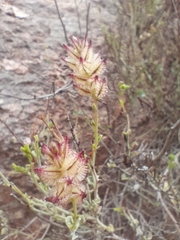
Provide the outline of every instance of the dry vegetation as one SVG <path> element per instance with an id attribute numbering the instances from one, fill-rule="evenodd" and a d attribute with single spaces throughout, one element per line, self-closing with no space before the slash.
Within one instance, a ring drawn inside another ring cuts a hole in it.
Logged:
<path id="1" fill-rule="evenodd" d="M 180 218 L 179 213 L 179 204 L 180 194 L 178 170 L 180 169 L 178 156 L 180 143 L 178 139 L 180 104 L 180 78 L 179 74 L 180 54 L 179 56 L 180 46 L 179 42 L 180 36 L 180 4 L 176 1 L 151 1 L 145 0 L 124 2 L 126 1 L 114 1 L 117 12 L 117 24 L 114 28 L 104 25 L 102 27 L 106 40 L 108 55 L 115 64 L 113 71 L 108 73 L 108 79 L 117 79 L 111 84 L 110 88 L 115 90 L 119 81 L 122 81 L 131 86 L 127 95 L 127 111 L 130 116 L 132 134 L 129 135 L 129 140 L 132 147 L 138 142 L 138 147 L 131 151 L 129 160 L 126 152 L 120 152 L 120 158 L 112 161 L 117 164 L 115 168 L 102 167 L 104 173 L 108 173 L 109 180 L 104 184 L 106 192 L 104 200 L 104 209 L 107 220 L 113 223 L 117 230 L 117 234 L 127 239 L 178 239 Z M 178 120 L 174 133 L 168 135 L 170 128 Z M 170 153 L 178 155 L 175 158 L 176 163 L 171 159 L 172 155 L 168 156 Z M 117 126 L 111 130 L 112 135 L 118 127 Z M 119 119 L 119 123 L 122 122 L 123 115 Z"/>

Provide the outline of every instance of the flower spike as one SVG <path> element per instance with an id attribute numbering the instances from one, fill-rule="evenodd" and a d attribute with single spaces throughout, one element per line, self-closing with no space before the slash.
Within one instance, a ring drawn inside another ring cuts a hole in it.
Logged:
<path id="1" fill-rule="evenodd" d="M 94 54 L 92 47 L 91 41 L 88 41 L 86 37 L 84 39 L 80 39 L 72 36 L 71 40 L 72 44 L 69 46 L 64 45 L 64 47 L 68 53 L 68 57 L 63 59 L 72 70 L 74 72 L 70 74 L 70 76 L 73 80 L 75 88 L 80 95 L 87 96 L 99 99 L 103 98 L 106 94 L 108 89 L 106 81 L 101 79 L 100 75 L 104 73 L 105 69 L 105 64 L 106 60 L 101 58 L 100 52 L 96 54 Z M 95 80 L 96 78 L 96 82 L 95 84 Z"/>
<path id="2" fill-rule="evenodd" d="M 85 178 L 87 174 L 88 170 L 87 163 L 87 158 L 85 158 L 83 152 L 77 153 L 71 148 L 68 142 L 68 138 L 64 138 L 64 140 L 60 142 L 51 142 L 49 146 L 43 143 L 41 150 L 46 160 L 45 165 L 40 167 L 35 167 L 34 170 L 38 175 L 42 181 L 51 187 L 50 196 L 45 199 L 55 204 L 64 206 L 71 202 L 73 198 L 77 203 L 81 203 L 84 197 L 86 196 L 85 191 L 85 187 L 82 182 Z"/>

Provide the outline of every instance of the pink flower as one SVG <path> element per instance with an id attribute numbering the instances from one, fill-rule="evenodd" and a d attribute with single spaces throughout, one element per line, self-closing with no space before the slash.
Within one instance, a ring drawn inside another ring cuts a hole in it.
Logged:
<path id="1" fill-rule="evenodd" d="M 65 205 L 72 201 L 73 198 L 78 203 L 82 202 L 84 196 L 85 198 L 85 187 L 82 183 L 86 176 L 88 170 L 87 163 L 87 158 L 85 158 L 83 152 L 77 153 L 71 148 L 66 137 L 62 142 L 61 142 L 51 142 L 49 146 L 43 143 L 41 150 L 45 157 L 46 161 L 45 165 L 41 167 L 36 167 L 34 170 L 39 176 L 42 181 L 48 185 L 51 186 L 50 197 L 47 198 L 47 200 L 61 205 Z"/>
<path id="2" fill-rule="evenodd" d="M 105 80 L 106 79 L 101 79 L 100 76 L 105 70 L 105 59 L 101 59 L 100 53 L 94 54 L 92 49 L 91 42 L 86 39 L 87 38 L 82 39 L 78 39 L 74 37 L 71 38 L 72 45 L 68 46 L 64 45 L 64 46 L 68 53 L 68 57 L 63 59 L 67 64 L 73 71 L 74 72 L 70 75 L 74 82 L 74 85 L 76 89 L 80 95 L 94 97 L 98 99 L 101 99 L 107 92 L 107 84 Z"/>

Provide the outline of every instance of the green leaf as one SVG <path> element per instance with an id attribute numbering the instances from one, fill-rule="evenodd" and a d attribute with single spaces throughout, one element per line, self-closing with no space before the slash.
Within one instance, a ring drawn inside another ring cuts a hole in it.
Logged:
<path id="1" fill-rule="evenodd" d="M 67 226 L 72 233 L 73 234 L 74 233 L 75 235 L 75 232 L 78 228 L 80 224 L 80 217 L 78 217 L 75 219 L 74 220 L 72 216 L 67 216 L 65 220 L 65 222 Z"/>
<path id="2" fill-rule="evenodd" d="M 101 140 L 103 136 L 101 133 L 98 137 L 98 142 L 101 141 Z"/>
<path id="3" fill-rule="evenodd" d="M 123 215 L 124 215 L 124 208 L 122 207 L 115 207 L 113 210 L 116 212 L 118 212 Z"/>
<path id="4" fill-rule="evenodd" d="M 8 233 L 8 228 L 7 227 L 3 227 L 1 230 L 0 235 L 4 235 Z"/>
<path id="5" fill-rule="evenodd" d="M 115 212 L 121 212 L 123 211 L 119 209 L 121 208 L 117 207 L 113 209 Z"/>
<path id="6" fill-rule="evenodd" d="M 27 168 L 26 170 L 24 167 L 19 166 L 14 163 L 12 163 L 12 167 L 15 172 L 19 172 L 24 174 L 28 174 Z"/>
<path id="7" fill-rule="evenodd" d="M 40 158 L 41 154 L 41 150 L 39 146 L 39 139 L 37 135 L 35 137 L 34 135 L 35 141 L 34 145 L 33 143 L 34 150 L 36 154 L 37 158 Z"/>
<path id="8" fill-rule="evenodd" d="M 65 220 L 65 222 L 68 228 L 71 229 L 73 225 L 73 217 L 71 216 L 67 216 Z"/>
<path id="9" fill-rule="evenodd" d="M 175 165 L 176 167 L 175 159 L 175 155 L 173 154 L 169 154 L 168 157 L 168 168 L 169 170 L 174 169 Z"/>
<path id="10" fill-rule="evenodd" d="M 24 155 L 25 156 L 27 157 L 30 162 L 32 162 L 32 153 L 30 149 L 28 144 L 25 144 L 24 147 L 21 147 L 20 150 Z"/>
<path id="11" fill-rule="evenodd" d="M 92 149 L 95 150 L 98 148 L 96 146 L 93 142 L 92 147 Z"/>
<path id="12" fill-rule="evenodd" d="M 87 179 L 88 186 L 89 185 L 94 186 L 93 180 L 92 176 L 88 176 Z"/>
<path id="13" fill-rule="evenodd" d="M 121 175 L 121 180 L 123 181 L 131 179 L 124 173 Z"/>
<path id="14" fill-rule="evenodd" d="M 93 104 L 92 107 L 93 110 L 96 111 L 97 111 L 97 108 L 95 104 Z"/>
<path id="15" fill-rule="evenodd" d="M 108 162 L 107 164 L 108 168 L 113 168 L 117 167 L 115 163 L 112 162 Z"/>
<path id="16" fill-rule="evenodd" d="M 38 135 L 35 135 L 34 138 L 36 142 L 39 142 L 39 138 Z"/>
<path id="17" fill-rule="evenodd" d="M 94 128 L 95 127 L 95 123 L 93 119 L 91 122 L 91 124 Z"/>
<path id="18" fill-rule="evenodd" d="M 169 154 L 168 157 L 169 160 L 174 161 L 175 159 L 175 155 L 173 154 Z"/>
<path id="19" fill-rule="evenodd" d="M 176 164 L 174 161 L 175 160 L 168 160 L 168 169 L 170 170 L 175 168 Z"/>
<path id="20" fill-rule="evenodd" d="M 52 121 L 51 120 L 48 124 L 49 128 L 52 128 L 54 125 Z"/>
<path id="21" fill-rule="evenodd" d="M 120 83 L 119 86 L 120 90 L 126 91 L 126 90 L 130 88 L 130 86 L 123 83 Z"/>

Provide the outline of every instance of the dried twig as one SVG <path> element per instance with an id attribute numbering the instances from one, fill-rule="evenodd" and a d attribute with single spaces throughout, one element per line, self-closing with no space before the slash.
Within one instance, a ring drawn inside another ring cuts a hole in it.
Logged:
<path id="1" fill-rule="evenodd" d="M 77 2 L 78 1 L 74 0 L 75 2 L 76 10 L 78 21 L 79 28 L 80 32 L 80 37 L 82 33 L 81 28 L 80 16 L 78 8 Z"/>
<path id="2" fill-rule="evenodd" d="M 73 125 L 70 118 L 69 113 L 67 116 L 67 119 L 69 123 L 71 133 L 73 141 L 75 145 L 77 151 L 80 151 L 79 147 L 80 145 L 80 143 L 78 139 L 76 134 L 75 133 L 75 126 L 73 126 Z"/>
<path id="3" fill-rule="evenodd" d="M 53 92 L 53 93 L 41 96 L 39 96 L 39 97 L 35 95 L 31 98 L 23 98 L 7 94 L 4 94 L 0 93 L 1 96 L 13 98 L 21 100 L 25 100 L 28 101 L 32 100 L 36 100 L 51 98 L 58 94 L 59 93 L 63 92 L 70 88 L 71 86 L 72 81 L 71 83 L 71 81 L 64 86 L 60 88 Z"/>
<path id="4" fill-rule="evenodd" d="M 161 151 L 152 161 L 156 162 L 164 155 L 168 148 L 174 135 L 176 128 L 177 130 L 180 126 L 180 118 L 171 128 L 165 143 L 163 149 Z"/>
<path id="5" fill-rule="evenodd" d="M 171 0 L 175 11 L 178 17 L 178 11 L 174 0 Z"/>
<path id="6" fill-rule="evenodd" d="M 160 191 L 157 191 L 157 195 L 158 201 L 159 199 L 163 207 L 171 219 L 175 225 L 178 232 L 179 233 L 180 233 L 180 229 L 178 225 L 178 223 L 168 208 L 165 203 L 163 199 Z"/>
<path id="7" fill-rule="evenodd" d="M 90 3 L 89 1 L 87 9 L 86 22 L 86 32 L 85 36 L 88 37 L 89 25 L 89 17 L 90 7 Z"/>
<path id="8" fill-rule="evenodd" d="M 63 23 L 61 15 L 59 10 L 58 5 L 56 0 L 54 0 L 56 7 L 56 8 L 58 15 L 60 21 L 63 28 L 65 38 L 67 43 L 69 44 L 69 43 L 66 30 L 64 23 Z"/>
<path id="9" fill-rule="evenodd" d="M 6 122 L 1 119 L 0 118 L 0 122 L 2 122 L 13 136 L 14 136 L 18 143 L 22 146 L 25 145 L 23 143 L 12 130 L 8 125 Z"/>
<path id="10" fill-rule="evenodd" d="M 41 236 L 40 240 L 43 240 L 48 232 L 51 226 L 51 224 L 48 224 L 44 232 L 42 238 Z"/>

